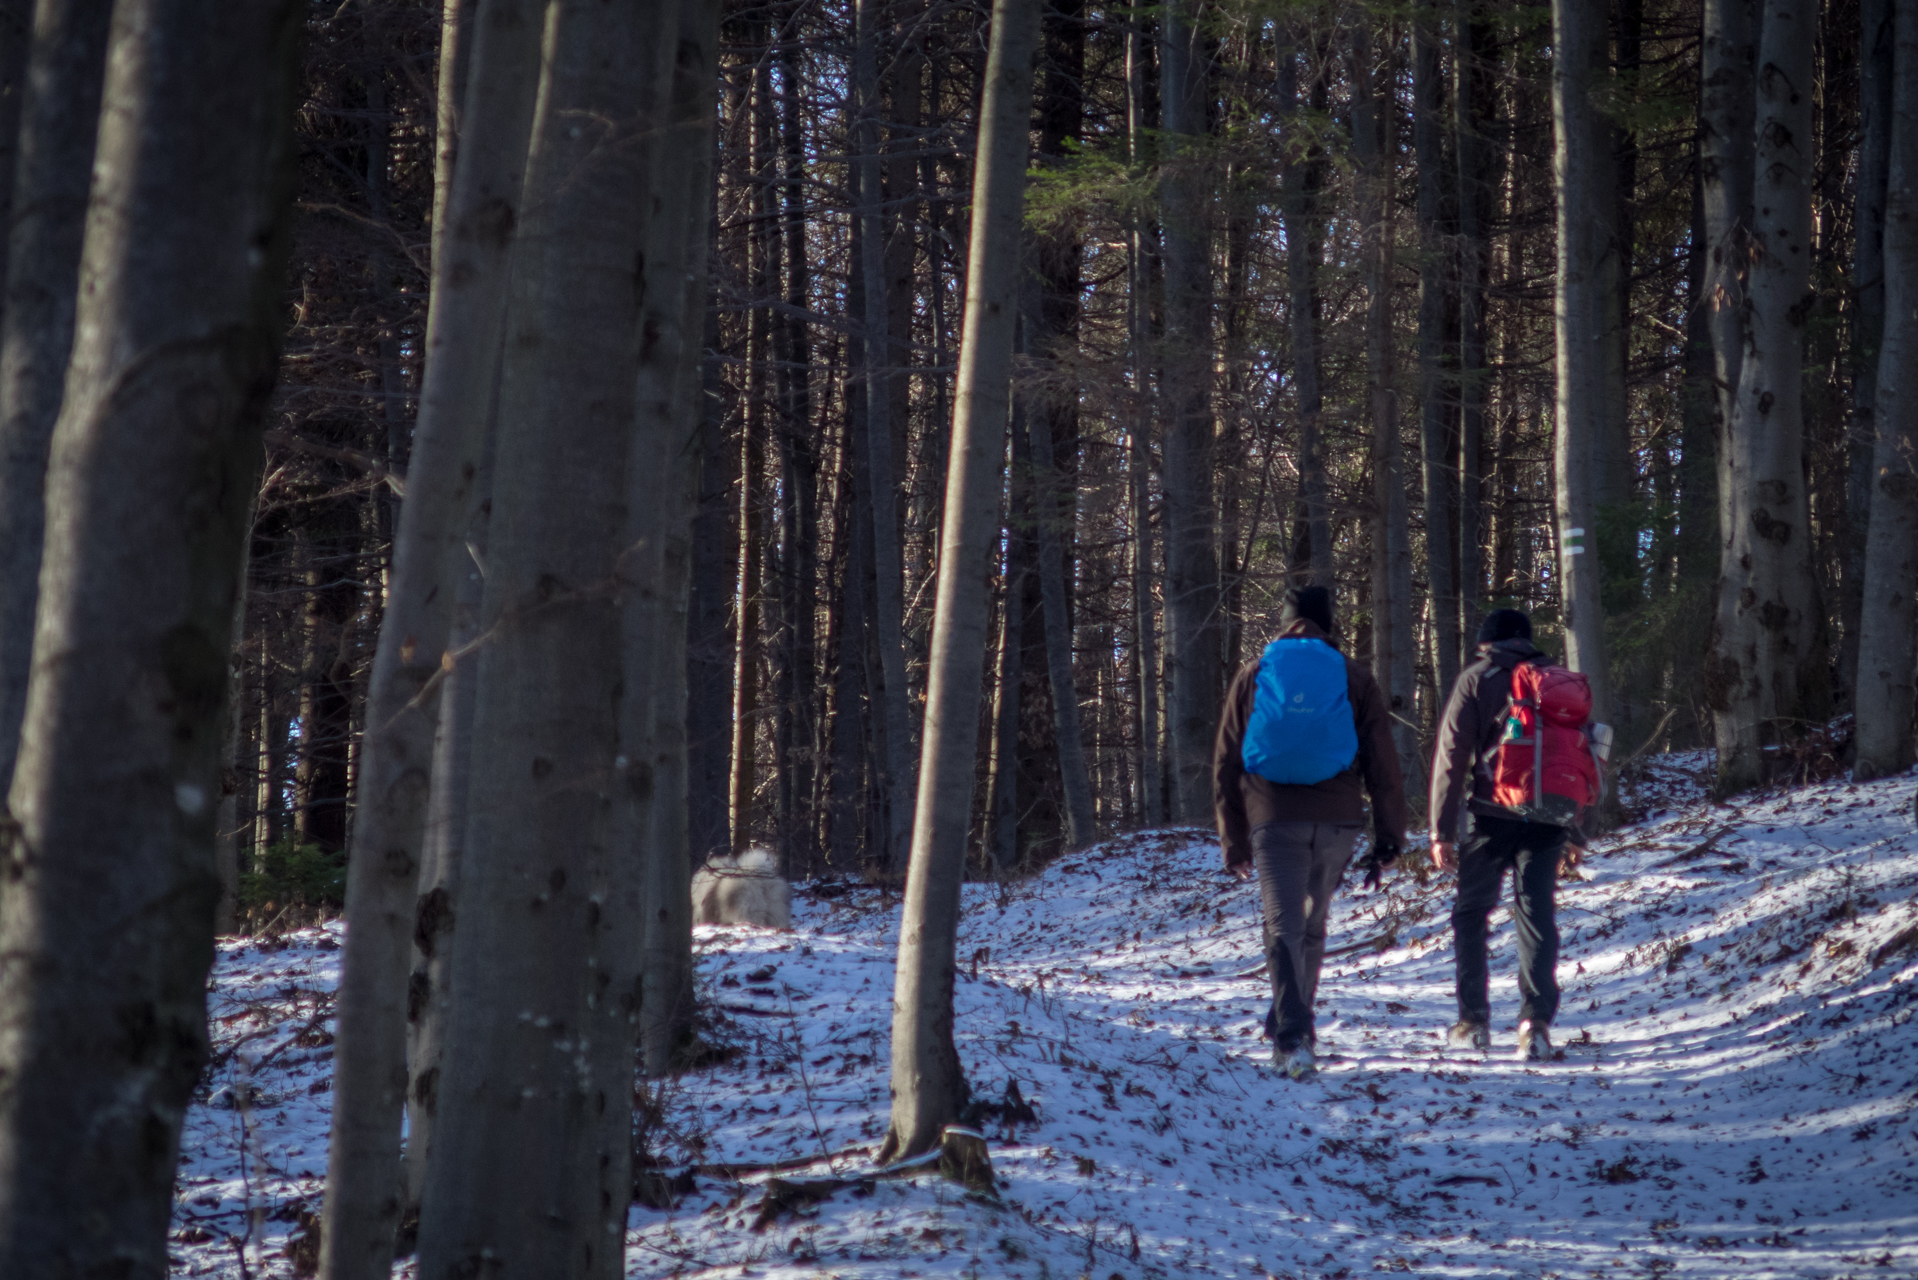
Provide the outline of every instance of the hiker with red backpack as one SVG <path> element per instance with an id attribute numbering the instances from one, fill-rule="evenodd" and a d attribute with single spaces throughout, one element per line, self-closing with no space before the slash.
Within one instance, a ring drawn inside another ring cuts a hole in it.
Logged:
<path id="1" fill-rule="evenodd" d="M 1279 637 L 1237 674 L 1225 699 L 1213 757 L 1215 808 L 1227 872 L 1260 882 L 1264 944 L 1274 1003 L 1267 1025 L 1275 1043 L 1274 1064 L 1291 1079 L 1304 1080 L 1315 1073 L 1313 1007 L 1324 951 L 1329 903 L 1351 858 L 1364 820 L 1361 782 L 1373 801 L 1374 837 L 1363 864 L 1366 885 L 1375 888 L 1403 847 L 1407 808 L 1386 702 L 1370 672 L 1332 647 L 1332 596 L 1325 587 L 1307 586 L 1286 593 Z"/>
<path id="2" fill-rule="evenodd" d="M 1430 791 L 1431 855 L 1436 868 L 1459 872 L 1452 919 L 1459 1020 L 1447 1035 L 1450 1046 L 1485 1053 L 1491 1049 L 1487 940 L 1489 915 L 1500 898 L 1505 873 L 1512 872 L 1521 1000 L 1517 1055 L 1522 1062 L 1551 1059 L 1550 1029 L 1561 997 L 1555 974 L 1559 944 L 1555 915 L 1555 887 L 1568 840 L 1584 841 L 1578 824 L 1599 799 L 1598 739 L 1609 742 L 1609 730 L 1591 724 L 1592 697 L 1585 677 L 1554 664 L 1532 643 L 1529 617 L 1515 609 L 1500 609 L 1486 616 L 1478 634 L 1479 659 L 1461 671 L 1448 699 L 1435 747 Z"/>

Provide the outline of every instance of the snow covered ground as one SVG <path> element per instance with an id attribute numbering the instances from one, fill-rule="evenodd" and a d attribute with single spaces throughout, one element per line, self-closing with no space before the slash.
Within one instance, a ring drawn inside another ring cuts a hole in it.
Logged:
<path id="1" fill-rule="evenodd" d="M 702 926 L 700 983 L 728 1061 L 665 1083 L 649 1144 L 665 1175 L 693 1169 L 692 1190 L 669 1209 L 634 1209 L 628 1267 L 631 1276 L 896 1277 L 1351 1277 L 1379 1271 L 1434 1276 L 1918 1276 L 1918 850 L 1910 777 L 1856 787 L 1843 779 L 1714 805 L 1702 799 L 1702 758 L 1661 757 L 1626 800 L 1647 817 L 1603 841 L 1560 895 L 1563 1060 L 1531 1067 L 1510 1060 L 1517 1002 L 1512 931 L 1502 911 L 1494 951 L 1495 1054 L 1487 1058 L 1442 1049 L 1452 1006 L 1448 884 L 1398 875 L 1383 893 L 1339 900 L 1330 946 L 1370 944 L 1329 961 L 1320 994 L 1321 1078 L 1293 1085 L 1269 1071 L 1255 889 L 1222 876 L 1214 843 L 1184 830 L 1118 838 L 1016 886 L 968 885 L 956 1005 L 959 1046 L 1000 1183 L 996 1204 L 936 1178 L 864 1180 L 888 1115 L 886 1071 L 896 900 L 871 889 L 800 897 L 793 933 Z M 172 1250 L 180 1275 L 251 1275 L 291 1274 L 284 1246 L 318 1201 L 329 1105 L 328 998 L 340 959 L 337 926 L 272 943 L 223 946 L 212 993 L 219 1062 L 188 1121 Z M 844 1177 L 835 1195 L 756 1227 L 768 1177 L 800 1179 Z M 1007 1118 L 1014 1086 L 1035 1118 Z"/>

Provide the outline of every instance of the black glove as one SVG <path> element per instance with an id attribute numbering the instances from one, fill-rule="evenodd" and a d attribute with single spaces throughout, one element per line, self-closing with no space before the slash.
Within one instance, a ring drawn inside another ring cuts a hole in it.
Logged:
<path id="1" fill-rule="evenodd" d="M 1361 861 L 1359 865 L 1363 875 L 1361 887 L 1367 890 L 1381 890 L 1384 871 L 1397 861 L 1401 851 L 1396 847 L 1375 845 Z"/>

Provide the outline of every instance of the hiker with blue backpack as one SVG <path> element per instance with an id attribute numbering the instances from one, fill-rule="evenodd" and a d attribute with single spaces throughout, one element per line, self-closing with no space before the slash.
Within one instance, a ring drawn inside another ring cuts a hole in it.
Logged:
<path id="1" fill-rule="evenodd" d="M 1452 919 L 1459 1019 L 1447 1035 L 1450 1047 L 1486 1054 L 1491 1048 L 1488 955 L 1489 916 L 1499 901 L 1505 874 L 1511 872 L 1518 947 L 1520 1003 L 1517 1056 L 1522 1061 L 1548 1061 L 1553 1055 L 1549 1031 L 1561 997 L 1555 974 L 1560 938 L 1555 920 L 1555 889 L 1568 842 L 1583 842 L 1580 822 L 1599 800 L 1601 760 L 1609 748 L 1610 729 L 1591 723 L 1592 695 L 1585 677 L 1555 664 L 1533 644 L 1530 619 L 1519 610 L 1499 609 L 1486 616 L 1478 634 L 1479 659 L 1460 671 L 1440 721 L 1430 782 L 1431 856 L 1436 869 L 1459 873 Z"/>
<path id="2" fill-rule="evenodd" d="M 1226 870 L 1242 879 L 1259 878 L 1265 953 L 1273 991 L 1272 1031 L 1275 1066 L 1294 1081 L 1316 1073 L 1313 1008 L 1324 952 L 1329 904 L 1352 857 L 1364 820 L 1364 792 L 1372 798 L 1372 846 L 1361 864 L 1366 887 L 1376 888 L 1403 848 L 1408 812 L 1387 704 L 1369 669 L 1345 657 L 1332 645 L 1332 597 L 1327 587 L 1307 586 L 1290 589 L 1283 603 L 1280 632 L 1257 660 L 1240 669 L 1226 696 L 1213 759 L 1215 806 Z"/>

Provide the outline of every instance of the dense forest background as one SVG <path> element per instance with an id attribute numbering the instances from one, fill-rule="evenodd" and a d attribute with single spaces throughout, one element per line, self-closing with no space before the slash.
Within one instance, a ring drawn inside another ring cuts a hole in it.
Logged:
<path id="1" fill-rule="evenodd" d="M 267 934 L 345 910 L 337 999 L 308 1029 L 334 1039 L 321 1273 L 370 1280 L 417 1243 L 420 1275 L 621 1275 L 624 1224 L 666 1078 L 709 1062 L 693 962 L 692 869 L 762 847 L 788 878 L 899 895 L 888 1132 L 872 1158 L 987 1168 L 954 1035 L 962 879 L 1026 874 L 1113 831 L 1210 820 L 1215 729 L 1225 680 L 1263 647 L 1291 585 L 1331 586 L 1343 645 L 1377 676 L 1409 792 L 1422 792 L 1435 721 L 1488 608 L 1517 605 L 1590 688 L 1624 774 L 1671 747 L 1711 746 L 1717 799 L 1787 776 L 1889 777 L 1913 766 L 1918 473 L 1918 0 L 1560 0 L 1548 9 L 1465 1 L 1186 0 L 1098 7 L 1079 0 L 686 0 L 0 1 L 0 200 L 9 229 L 0 335 L 0 1080 L 0 1271 L 159 1274 L 182 1118 L 208 1065 L 207 984 L 216 933 Z"/>
<path id="2" fill-rule="evenodd" d="M 1551 15 L 1546 8 L 1459 4 L 1370 8 L 1224 3 L 1200 9 L 1195 101 L 1167 104 L 1158 10 L 1065 3 L 1046 7 L 1033 116 L 1028 255 L 975 826 L 981 860 L 1009 868 L 1142 822 L 1206 820 L 1205 791 L 1179 779 L 1180 731 L 1270 634 L 1284 587 L 1314 577 L 1337 587 L 1345 645 L 1388 678 L 1409 775 L 1420 779 L 1436 707 L 1484 609 L 1513 604 L 1552 638 L 1562 615 L 1553 483 L 1555 251 Z M 727 6 L 722 28 L 718 181 L 689 628 L 690 810 L 696 852 L 767 845 L 798 875 L 850 874 L 897 865 L 885 735 L 899 722 L 914 736 L 925 687 L 986 14 L 976 5 L 909 0 L 885 5 L 864 96 L 850 5 L 795 0 Z M 232 812 L 236 868 L 280 868 L 250 891 L 245 918 L 259 927 L 296 891 L 322 895 L 351 823 L 358 740 L 421 368 L 435 150 L 436 9 L 394 2 L 315 13 L 305 57 L 291 331 L 251 550 Z M 1606 223 L 1604 374 L 1594 530 L 1621 756 L 1711 740 L 1705 665 L 1719 569 L 1718 466 L 1701 171 L 1701 6 L 1624 0 L 1608 7 L 1596 215 Z M 1816 21 L 1812 289 L 1804 317 L 1804 432 L 1812 562 L 1831 650 L 1833 710 L 1849 710 L 1862 586 L 1875 280 L 1859 276 L 1859 186 L 1871 112 L 1861 93 L 1861 3 L 1837 0 Z M 880 380 L 897 544 L 874 543 L 870 378 Z M 1217 658 L 1185 669 L 1175 659 L 1182 625 Z M 1072 828 L 1075 787 L 1093 827 Z M 1166 231 L 1169 200 L 1193 216 Z"/>

